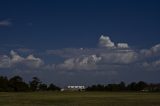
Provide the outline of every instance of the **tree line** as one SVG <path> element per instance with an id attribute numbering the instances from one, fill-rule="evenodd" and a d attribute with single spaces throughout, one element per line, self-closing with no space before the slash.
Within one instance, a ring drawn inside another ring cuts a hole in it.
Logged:
<path id="1" fill-rule="evenodd" d="M 60 91 L 61 89 L 61 88 L 57 86 L 52 83 L 47 85 L 47 84 L 41 82 L 39 78 L 35 77 L 33 77 L 31 81 L 28 82 L 28 83 L 24 81 L 22 77 L 18 76 L 15 76 L 11 78 L 10 79 L 5 76 L 0 76 L 0 92 L 27 92 L 44 91 Z M 123 82 L 121 82 L 117 84 L 109 84 L 105 85 L 99 84 L 90 86 L 85 89 L 85 91 L 141 91 L 156 92 L 160 92 L 160 83 L 156 83 L 156 84 L 151 83 L 149 84 L 143 81 L 138 81 L 140 82 L 134 82 L 127 84 L 126 84 Z"/>
<path id="2" fill-rule="evenodd" d="M 102 84 L 94 85 L 90 86 L 86 88 L 86 91 L 137 91 L 152 92 L 160 92 L 160 85 L 159 83 L 155 84 L 151 83 L 149 84 L 143 81 L 138 81 L 140 82 L 133 82 L 129 84 L 125 84 L 124 82 L 120 82 L 119 84 L 114 84 L 100 85 Z"/>
<path id="3" fill-rule="evenodd" d="M 23 79 L 23 78 L 19 76 L 15 76 L 9 79 L 5 76 L 0 76 L 0 92 L 20 92 L 35 91 L 59 91 L 60 89 L 61 88 L 53 84 L 52 83 L 48 85 L 44 83 L 41 82 L 39 78 L 35 77 L 32 78 L 32 81 L 29 81 L 27 84 Z"/>

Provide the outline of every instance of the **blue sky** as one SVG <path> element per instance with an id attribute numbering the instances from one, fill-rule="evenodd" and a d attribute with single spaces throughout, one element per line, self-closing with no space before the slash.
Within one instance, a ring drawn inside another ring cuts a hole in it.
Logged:
<path id="1" fill-rule="evenodd" d="M 36 1 L 27 0 L 23 1 L 17 0 L 5 0 L 0 2 L 0 74 L 10 76 L 17 75 L 17 74 L 22 76 L 26 79 L 30 79 L 31 77 L 36 76 L 47 82 L 54 82 L 60 85 L 81 83 L 80 84 L 102 83 L 109 82 L 117 82 L 123 80 L 127 82 L 132 81 L 143 80 L 151 82 L 157 82 L 160 80 L 156 74 L 159 74 L 160 56 L 159 44 L 160 42 L 160 6 L 159 8 L 160 2 L 157 0 L 112 0 L 70 0 L 66 1 L 62 0 L 55 0 L 51 1 L 47 0 L 43 1 L 34 0 Z M 128 67 L 133 67 L 132 70 Z M 87 78 L 89 74 L 91 77 Z"/>

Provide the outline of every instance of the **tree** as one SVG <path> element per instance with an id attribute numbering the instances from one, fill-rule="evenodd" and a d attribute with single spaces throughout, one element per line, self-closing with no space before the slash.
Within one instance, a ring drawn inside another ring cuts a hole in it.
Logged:
<path id="1" fill-rule="evenodd" d="M 144 81 L 139 81 L 136 86 L 136 90 L 138 91 L 142 90 L 148 86 L 147 83 L 143 82 Z"/>
<path id="2" fill-rule="evenodd" d="M 119 87 L 120 90 L 122 91 L 126 90 L 126 87 L 124 82 L 122 82 L 124 81 L 120 82 Z"/>
<path id="3" fill-rule="evenodd" d="M 6 77 L 0 76 L 0 92 L 8 91 L 8 78 Z"/>
<path id="4" fill-rule="evenodd" d="M 45 84 L 40 84 L 39 86 L 39 90 L 44 91 L 48 90 L 47 89 L 47 85 Z"/>
<path id="5" fill-rule="evenodd" d="M 87 87 L 86 90 L 89 91 L 103 91 L 107 88 L 103 85 L 99 84 L 97 85 L 92 85 L 91 87 Z"/>
<path id="6" fill-rule="evenodd" d="M 119 86 L 119 84 L 108 84 L 108 87 L 107 87 L 109 91 L 120 91 Z"/>
<path id="7" fill-rule="evenodd" d="M 40 88 L 38 88 L 40 83 L 41 83 L 39 79 L 37 77 L 33 77 L 31 82 L 28 84 L 30 84 L 30 88 L 32 91 L 36 91 Z"/>
<path id="8" fill-rule="evenodd" d="M 60 88 L 51 83 L 48 88 L 48 90 L 50 90 L 55 91 L 55 90 L 59 91 L 60 89 Z"/>
<path id="9" fill-rule="evenodd" d="M 12 77 L 9 81 L 9 90 L 12 91 L 18 92 L 21 91 L 27 91 L 28 89 L 28 84 L 26 84 L 20 76 L 16 76 Z"/>
<path id="10" fill-rule="evenodd" d="M 130 83 L 127 87 L 127 90 L 132 91 L 136 91 L 136 82 L 134 82 Z"/>

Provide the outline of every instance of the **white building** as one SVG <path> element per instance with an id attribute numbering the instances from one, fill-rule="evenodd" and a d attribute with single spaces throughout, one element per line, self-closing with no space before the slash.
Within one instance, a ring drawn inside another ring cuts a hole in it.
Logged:
<path id="1" fill-rule="evenodd" d="M 67 90 L 80 91 L 85 90 L 85 86 L 67 86 Z"/>

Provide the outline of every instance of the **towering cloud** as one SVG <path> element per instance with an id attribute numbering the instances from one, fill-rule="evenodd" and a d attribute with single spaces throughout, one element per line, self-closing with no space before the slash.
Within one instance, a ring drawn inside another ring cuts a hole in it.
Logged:
<path id="1" fill-rule="evenodd" d="M 116 46 L 115 43 L 111 41 L 110 37 L 101 35 L 101 37 L 99 39 L 99 45 L 100 47 L 111 48 L 120 48 L 124 49 L 125 48 L 129 48 L 128 44 L 126 43 L 118 43 Z"/>
<path id="2" fill-rule="evenodd" d="M 110 38 L 111 37 L 105 36 L 102 35 L 99 39 L 99 43 L 100 47 L 113 48 L 115 47 L 114 41 L 113 43 Z"/>

